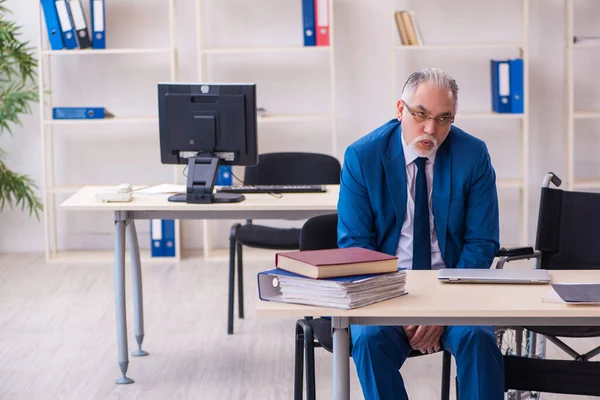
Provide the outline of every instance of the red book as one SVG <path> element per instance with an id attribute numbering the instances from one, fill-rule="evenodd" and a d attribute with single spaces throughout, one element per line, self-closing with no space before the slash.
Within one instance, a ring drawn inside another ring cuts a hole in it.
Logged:
<path id="1" fill-rule="evenodd" d="M 316 35 L 316 46 L 330 46 L 329 27 L 329 0 L 314 0 L 315 4 L 314 4 Z"/>
<path id="2" fill-rule="evenodd" d="M 333 249 L 277 253 L 275 263 L 277 268 L 312 278 L 326 278 L 344 276 L 382 273 L 397 272 L 397 257 L 367 249 L 361 248 L 343 248 L 341 249 Z"/>

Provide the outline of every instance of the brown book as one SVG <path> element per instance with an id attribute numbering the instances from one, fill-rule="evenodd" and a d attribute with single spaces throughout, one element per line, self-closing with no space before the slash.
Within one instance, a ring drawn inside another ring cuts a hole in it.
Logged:
<path id="1" fill-rule="evenodd" d="M 410 13 L 408 11 L 404 11 L 401 13 L 402 17 L 408 38 L 408 44 L 411 45 L 417 45 L 420 43 L 418 43 L 416 31 L 412 21 Z"/>
<path id="2" fill-rule="evenodd" d="M 402 13 L 400 11 L 396 11 L 394 14 L 395 19 L 402 45 L 409 45 L 408 38 L 402 17 Z"/>
<path id="3" fill-rule="evenodd" d="M 367 249 L 361 248 L 343 248 L 341 249 L 333 249 L 289 252 L 283 253 L 277 253 L 275 262 L 277 268 L 312 278 L 326 278 L 344 276 L 367 274 L 397 272 L 397 257 Z"/>

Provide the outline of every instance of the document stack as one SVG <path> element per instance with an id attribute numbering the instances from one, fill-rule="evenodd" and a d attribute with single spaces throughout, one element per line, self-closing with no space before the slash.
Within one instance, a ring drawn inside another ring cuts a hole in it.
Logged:
<path id="1" fill-rule="evenodd" d="M 259 296 L 261 300 L 291 303 L 343 309 L 353 309 L 407 294 L 405 287 L 406 279 L 406 270 L 397 268 L 397 257 L 361 248 L 352 249 L 340 249 L 279 253 L 276 257 L 276 264 L 278 268 L 259 273 L 258 278 Z M 288 260 L 294 260 L 295 264 L 290 264 Z M 306 268 L 301 268 L 303 262 Z"/>

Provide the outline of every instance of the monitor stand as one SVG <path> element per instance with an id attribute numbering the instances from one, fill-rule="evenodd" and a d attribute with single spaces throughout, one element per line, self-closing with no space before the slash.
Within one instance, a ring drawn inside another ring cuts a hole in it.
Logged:
<path id="1" fill-rule="evenodd" d="M 183 202 L 195 204 L 226 203 L 240 202 L 245 200 L 245 196 L 241 194 L 229 193 L 213 193 L 215 180 L 219 169 L 220 159 L 212 155 L 200 155 L 188 159 L 188 164 L 187 187 L 186 193 L 181 193 L 170 196 L 167 201 L 176 202 Z"/>

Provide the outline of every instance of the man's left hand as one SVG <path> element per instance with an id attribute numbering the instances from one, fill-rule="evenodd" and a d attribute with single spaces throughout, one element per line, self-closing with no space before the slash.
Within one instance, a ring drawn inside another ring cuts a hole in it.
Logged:
<path id="1" fill-rule="evenodd" d="M 444 326 L 422 326 L 424 325 L 418 327 L 415 334 L 409 342 L 409 344 L 413 349 L 421 351 L 424 354 L 428 353 L 431 354 L 441 350 L 441 346 L 440 339 L 444 331 Z"/>

